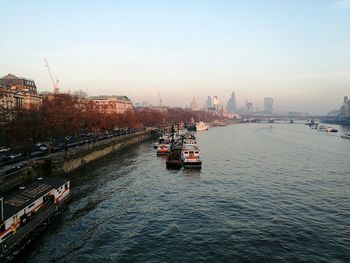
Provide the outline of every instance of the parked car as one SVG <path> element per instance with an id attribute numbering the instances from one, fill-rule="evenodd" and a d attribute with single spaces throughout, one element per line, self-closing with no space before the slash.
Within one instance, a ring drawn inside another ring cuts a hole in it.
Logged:
<path id="1" fill-rule="evenodd" d="M 42 145 L 42 147 L 41 145 L 39 149 L 42 151 L 45 151 L 49 148 L 45 145 Z"/>
<path id="2" fill-rule="evenodd" d="M 0 147 L 0 152 L 5 152 L 10 151 L 10 148 L 2 147 Z"/>
<path id="3" fill-rule="evenodd" d="M 22 153 L 19 153 L 15 154 L 11 154 L 10 157 L 12 159 L 14 159 L 22 156 L 24 154 Z"/>

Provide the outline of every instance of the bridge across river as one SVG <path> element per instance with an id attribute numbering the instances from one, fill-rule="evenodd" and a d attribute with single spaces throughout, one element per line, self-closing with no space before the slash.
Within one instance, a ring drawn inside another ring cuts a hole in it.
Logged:
<path id="1" fill-rule="evenodd" d="M 270 119 L 277 120 L 287 120 L 289 121 L 290 119 L 297 120 L 309 120 L 311 119 L 316 120 L 320 120 L 326 118 L 326 116 L 322 115 L 308 115 L 304 116 L 294 115 L 289 115 L 271 114 L 273 115 L 260 114 L 256 113 L 258 114 L 241 114 L 241 118 L 244 119 L 264 120 L 272 120 Z"/>

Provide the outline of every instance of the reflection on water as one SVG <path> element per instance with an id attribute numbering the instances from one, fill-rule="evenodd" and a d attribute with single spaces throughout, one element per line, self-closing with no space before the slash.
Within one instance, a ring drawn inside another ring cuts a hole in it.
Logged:
<path id="1" fill-rule="evenodd" d="M 300 261 L 312 262 L 350 262 L 350 187 L 349 164 L 350 149 L 349 140 L 341 139 L 340 134 L 332 135 L 312 130 L 304 125 L 273 124 L 273 129 L 266 128 L 264 124 L 243 124 L 211 129 L 198 135 L 198 143 L 201 149 L 203 165 L 201 170 L 192 169 L 166 170 L 164 157 L 156 157 L 152 142 L 143 143 L 101 159 L 70 175 L 73 188 L 73 200 L 66 215 L 55 229 L 46 234 L 28 257 L 28 261 L 39 262 L 65 261 L 72 262 L 240 262 Z"/>

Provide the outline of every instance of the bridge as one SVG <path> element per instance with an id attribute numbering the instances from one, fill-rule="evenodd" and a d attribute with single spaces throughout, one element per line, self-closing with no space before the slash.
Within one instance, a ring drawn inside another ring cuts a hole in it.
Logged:
<path id="1" fill-rule="evenodd" d="M 264 120 L 287 120 L 289 121 L 290 119 L 297 120 L 309 120 L 311 119 L 318 120 L 326 118 L 326 116 L 322 115 L 308 115 L 304 116 L 298 115 L 289 115 L 273 114 L 269 115 L 256 113 L 257 114 L 252 113 L 250 114 L 241 114 L 241 118 L 244 119 Z"/>

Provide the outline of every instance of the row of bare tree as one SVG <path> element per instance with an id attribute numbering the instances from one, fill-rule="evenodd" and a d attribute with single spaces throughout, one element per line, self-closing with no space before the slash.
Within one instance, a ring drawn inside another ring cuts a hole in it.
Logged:
<path id="1" fill-rule="evenodd" d="M 78 94 L 56 94 L 43 99 L 42 108 L 27 110 L 22 109 L 9 111 L 4 109 L 0 110 L 0 137 L 0 145 L 13 145 L 24 146 L 41 141 L 49 141 L 69 135 L 76 135 L 84 133 L 105 131 L 120 128 L 132 128 L 156 126 L 166 123 L 174 123 L 196 121 L 205 119 L 209 121 L 218 117 L 211 114 L 202 112 L 196 112 L 179 108 L 174 108 L 161 110 L 157 109 L 138 109 L 127 112 L 123 114 L 109 113 L 93 110 L 91 103 L 86 97 Z"/>

